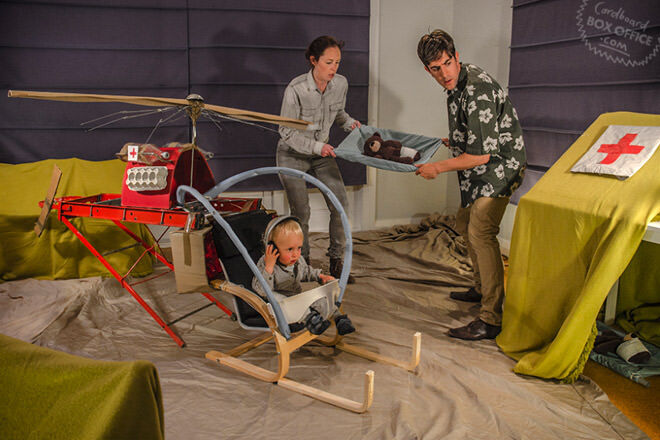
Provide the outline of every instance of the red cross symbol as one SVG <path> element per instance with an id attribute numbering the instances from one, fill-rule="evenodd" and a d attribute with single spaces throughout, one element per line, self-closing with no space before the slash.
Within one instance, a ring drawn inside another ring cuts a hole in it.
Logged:
<path id="1" fill-rule="evenodd" d="M 608 155 L 599 163 L 604 164 L 610 164 L 614 162 L 623 154 L 639 154 L 644 148 L 644 146 L 638 145 L 630 145 L 637 135 L 633 133 L 628 133 L 620 139 L 617 144 L 602 144 L 597 151 Z"/>
<path id="2" fill-rule="evenodd" d="M 137 145 L 129 145 L 128 148 L 128 160 L 131 161 L 136 161 L 138 160 L 139 146 Z"/>

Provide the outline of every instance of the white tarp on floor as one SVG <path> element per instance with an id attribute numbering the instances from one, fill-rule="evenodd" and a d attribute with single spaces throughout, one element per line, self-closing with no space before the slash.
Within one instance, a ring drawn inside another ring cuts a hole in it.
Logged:
<path id="1" fill-rule="evenodd" d="M 369 368 L 375 372 L 374 404 L 366 414 L 355 414 L 260 381 L 209 361 L 204 356 L 208 350 L 228 350 L 259 334 L 243 330 L 214 306 L 174 324 L 175 331 L 188 343 L 181 350 L 115 279 L 96 278 L 59 281 L 24 280 L 0 284 L 0 333 L 54 349 L 97 359 L 116 360 L 146 359 L 156 364 L 162 388 L 165 414 L 165 431 L 167 439 L 487 439 L 639 439 L 648 438 L 610 403 L 606 395 L 587 378 L 570 385 L 515 375 L 512 371 L 514 362 L 503 354 L 493 341 L 466 342 L 447 337 L 447 329 L 470 321 L 477 313 L 478 305 L 452 301 L 448 295 L 453 286 L 466 289 L 470 285 L 469 268 L 461 240 L 451 231 L 451 217 L 435 217 L 417 225 L 355 234 L 353 271 L 358 283 L 348 286 L 343 307 L 359 330 L 345 340 L 392 357 L 409 359 L 413 332 L 422 331 L 422 359 L 415 373 L 373 362 L 328 347 L 309 345 L 294 352 L 288 378 L 358 401 L 362 399 L 363 375 Z M 176 294 L 171 274 L 138 286 L 144 299 L 168 321 L 209 302 L 199 294 Z M 277 369 L 274 344 L 265 344 L 242 357 L 272 371 Z M 327 237 L 313 234 L 312 263 L 327 262 L 323 255 Z M 229 306 L 227 294 L 213 294 Z"/>

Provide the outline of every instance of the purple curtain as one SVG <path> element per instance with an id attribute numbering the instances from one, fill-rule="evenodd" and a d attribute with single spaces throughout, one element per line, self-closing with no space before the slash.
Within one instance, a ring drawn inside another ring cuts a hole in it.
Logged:
<path id="1" fill-rule="evenodd" d="M 304 0 L 241 1 L 183 0 L 116 0 L 101 2 L 81 0 L 0 2 L 0 83 L 6 89 L 152 96 L 184 98 L 191 93 L 201 94 L 207 103 L 278 114 L 283 93 L 289 80 L 309 69 L 303 54 L 309 42 L 318 35 L 329 34 L 345 41 L 340 72 L 349 79 L 347 112 L 366 123 L 368 90 L 369 0 L 341 0 L 330 3 L 309 2 Z M 190 125 L 186 116 L 165 112 L 143 116 L 142 112 L 156 108 L 114 103 L 71 103 L 4 98 L 0 102 L 0 163 L 25 163 L 50 158 L 76 157 L 88 160 L 111 160 L 126 142 L 149 142 L 159 146 L 172 141 L 187 142 L 190 138 Z M 210 162 L 216 181 L 249 169 L 275 165 L 276 126 L 255 127 L 224 120 L 219 127 L 206 119 L 198 122 L 198 145 L 216 155 Z M 365 184 L 367 175 L 363 166 L 339 161 L 347 185 Z M 237 190 L 280 189 L 278 180 L 271 176 L 244 182 Z M 345 134 L 338 130 L 332 132 L 331 143 L 338 144 Z"/>
<path id="2" fill-rule="evenodd" d="M 601 113 L 619 111 L 660 113 L 660 2 L 656 0 L 514 0 L 513 9 L 509 94 L 516 108 L 522 125 L 527 148 L 529 166 L 523 186 L 515 195 L 515 202 L 527 191 Z"/>

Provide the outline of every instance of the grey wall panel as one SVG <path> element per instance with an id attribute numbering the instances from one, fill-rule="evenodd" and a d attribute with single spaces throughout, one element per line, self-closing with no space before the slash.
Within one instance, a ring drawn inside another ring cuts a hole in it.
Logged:
<path id="1" fill-rule="evenodd" d="M 530 169 L 522 189 L 517 191 L 516 199 L 523 195 L 601 113 L 627 111 L 645 113 L 660 113 L 660 3 L 656 0 L 641 0 L 633 2 L 621 0 L 515 0 L 513 11 L 509 93 L 518 113 L 523 129 Z"/>
<path id="2" fill-rule="evenodd" d="M 348 77 L 350 86 L 346 109 L 357 118 L 367 121 L 369 38 L 369 2 L 344 0 L 331 3 L 288 1 L 115 0 L 103 2 L 80 0 L 0 2 L 0 57 L 3 61 L 0 80 L 3 89 L 113 94 L 183 98 L 192 92 L 201 94 L 208 103 L 279 114 L 284 87 L 294 77 L 309 70 L 303 54 L 310 41 L 318 35 L 330 34 L 346 42 L 340 72 Z M 109 160 L 127 141 L 150 142 L 161 145 L 171 141 L 189 141 L 190 125 L 185 117 L 170 121 L 150 135 L 153 129 L 166 114 L 132 118 L 142 107 L 125 104 L 70 103 L 0 98 L 0 163 L 19 163 L 54 158 L 76 157 L 89 160 Z M 273 165 L 277 140 L 276 127 L 258 128 L 224 121 L 219 128 L 203 119 L 199 124 L 199 142 L 218 157 L 212 166 L 218 180 L 255 166 Z M 347 185 L 366 183 L 365 167 L 342 163 L 341 168 Z M 91 131 L 81 128 L 81 123 L 118 112 L 128 119 Z M 279 189 L 277 179 L 266 179 L 253 187 Z M 334 131 L 330 141 L 336 145 L 343 136 Z M 245 181 L 241 189 L 252 189 L 252 181 Z"/>

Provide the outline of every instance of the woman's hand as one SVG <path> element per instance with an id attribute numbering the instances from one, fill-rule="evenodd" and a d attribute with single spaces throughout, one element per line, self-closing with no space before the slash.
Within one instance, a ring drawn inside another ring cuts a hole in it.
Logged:
<path id="1" fill-rule="evenodd" d="M 356 128 L 362 127 L 360 121 L 356 120 L 355 120 L 351 126 L 350 129 L 353 130 Z"/>
<path id="2" fill-rule="evenodd" d="M 279 255 L 278 249 L 273 245 L 269 244 L 266 249 L 265 256 L 264 254 L 265 270 L 270 274 L 272 274 Z"/>
<path id="3" fill-rule="evenodd" d="M 336 155 L 334 151 L 334 147 L 328 144 L 325 144 L 322 148 L 321 152 L 321 156 L 324 157 L 330 156 L 332 157 L 336 157 Z"/>
<path id="4" fill-rule="evenodd" d="M 320 274 L 319 277 L 321 284 L 325 284 L 331 281 L 335 280 L 336 279 L 332 276 L 328 275 Z"/>
<path id="5" fill-rule="evenodd" d="M 442 143 L 446 146 L 445 147 L 449 148 L 450 146 L 449 139 L 447 138 L 443 138 L 441 139 Z"/>

